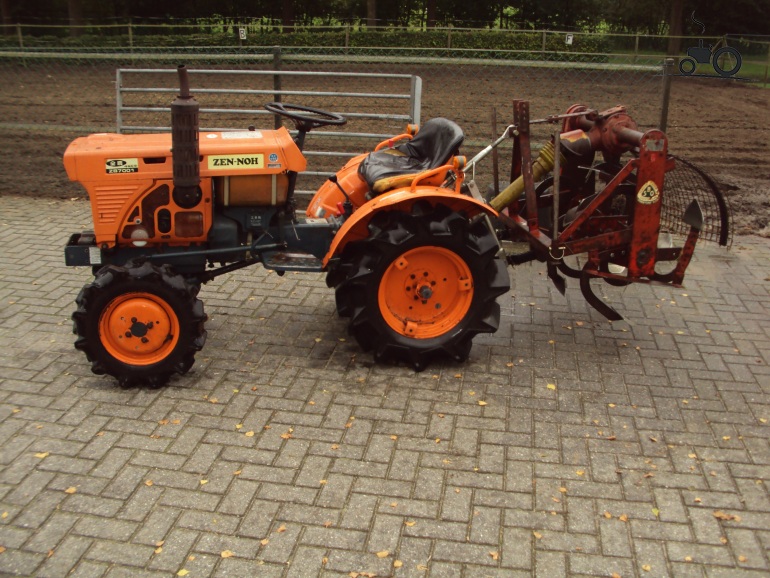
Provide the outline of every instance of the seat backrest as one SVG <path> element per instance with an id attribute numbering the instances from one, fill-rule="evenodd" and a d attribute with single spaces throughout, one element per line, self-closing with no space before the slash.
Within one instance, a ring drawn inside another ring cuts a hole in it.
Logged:
<path id="1" fill-rule="evenodd" d="M 429 160 L 428 170 L 445 164 L 458 150 L 464 139 L 463 130 L 454 122 L 445 118 L 437 117 L 429 120 L 420 126 L 419 130 L 412 140 L 395 148 L 411 157 L 424 161 Z"/>

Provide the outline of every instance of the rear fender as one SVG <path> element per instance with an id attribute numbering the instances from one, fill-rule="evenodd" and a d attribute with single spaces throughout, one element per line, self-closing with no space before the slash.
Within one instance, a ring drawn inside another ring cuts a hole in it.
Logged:
<path id="1" fill-rule="evenodd" d="M 323 261 L 324 268 L 326 268 L 330 260 L 341 253 L 346 245 L 351 242 L 369 237 L 368 225 L 374 215 L 382 211 L 398 211 L 410 213 L 414 204 L 419 201 L 426 201 L 432 205 L 443 204 L 455 211 L 464 212 L 469 218 L 479 214 L 484 213 L 494 218 L 499 214 L 488 205 L 471 197 L 460 195 L 451 190 L 433 186 L 418 186 L 397 189 L 383 194 L 373 199 L 357 210 L 346 220 L 335 236 L 330 248 Z"/>
<path id="2" fill-rule="evenodd" d="M 338 204 L 343 203 L 346 199 L 339 187 L 346 192 L 355 210 L 366 203 L 365 195 L 368 191 L 368 186 L 358 173 L 358 168 L 360 164 L 367 155 L 363 154 L 352 159 L 341 169 L 336 173 L 338 186 L 330 180 L 326 180 L 319 188 L 311 200 L 305 214 L 310 218 L 327 218 L 331 215 L 339 214 Z"/>

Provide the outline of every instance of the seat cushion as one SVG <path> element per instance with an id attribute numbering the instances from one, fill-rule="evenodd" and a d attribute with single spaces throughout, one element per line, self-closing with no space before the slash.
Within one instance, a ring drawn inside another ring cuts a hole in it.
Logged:
<path id="1" fill-rule="evenodd" d="M 404 186 L 411 181 L 411 177 L 420 173 L 446 164 L 451 157 L 457 153 L 465 135 L 458 125 L 452 121 L 442 118 L 427 120 L 413 139 L 392 149 L 385 149 L 370 153 L 359 166 L 359 174 L 367 183 L 371 192 L 376 195 L 396 186 Z"/>

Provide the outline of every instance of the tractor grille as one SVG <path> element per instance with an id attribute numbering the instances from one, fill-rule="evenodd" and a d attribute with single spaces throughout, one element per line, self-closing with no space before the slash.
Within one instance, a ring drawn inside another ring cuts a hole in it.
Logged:
<path id="1" fill-rule="evenodd" d="M 682 217 L 689 204 L 695 199 L 699 202 L 704 218 L 704 224 L 698 239 L 715 242 L 722 246 L 730 247 L 732 243 L 732 214 L 727 200 L 715 182 L 706 172 L 680 157 L 674 156 L 676 168 L 665 175 L 661 215 L 661 228 L 670 232 L 685 235 L 689 232 L 689 226 L 682 221 Z"/>

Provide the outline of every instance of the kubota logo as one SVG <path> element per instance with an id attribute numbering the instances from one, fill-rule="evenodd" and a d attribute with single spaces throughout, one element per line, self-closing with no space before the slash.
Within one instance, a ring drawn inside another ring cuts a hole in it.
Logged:
<path id="1" fill-rule="evenodd" d="M 123 158 L 121 159 L 106 159 L 105 164 L 106 174 L 127 173 L 131 173 L 138 172 L 139 167 L 138 158 Z"/>

